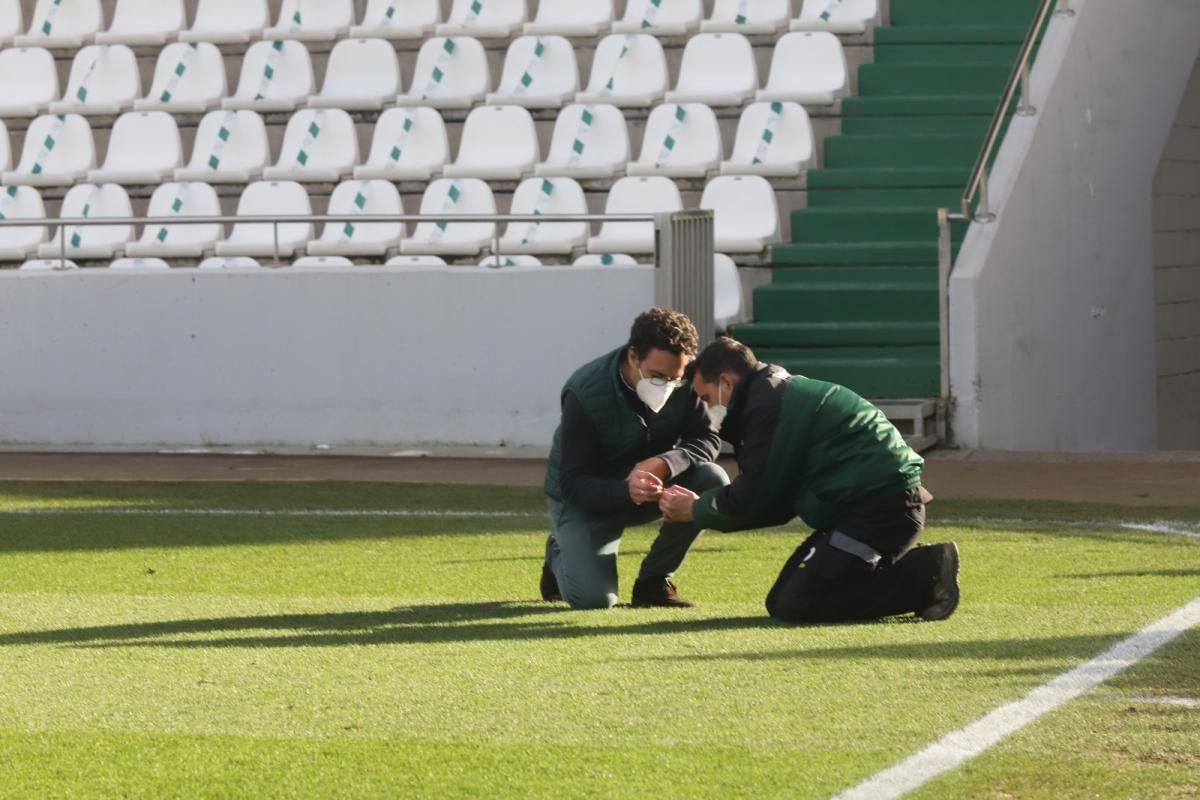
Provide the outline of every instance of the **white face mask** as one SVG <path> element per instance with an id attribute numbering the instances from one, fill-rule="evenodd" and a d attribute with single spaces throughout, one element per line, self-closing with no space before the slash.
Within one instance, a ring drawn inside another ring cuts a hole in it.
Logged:
<path id="1" fill-rule="evenodd" d="M 639 366 L 638 372 L 641 377 L 635 388 L 636 393 L 640 400 L 654 413 L 658 413 L 665 405 L 674 390 L 674 386 L 669 384 L 663 385 L 656 385 L 643 375 Z"/>
<path id="2" fill-rule="evenodd" d="M 708 415 L 714 429 L 719 430 L 724 422 L 727 412 L 727 408 L 724 404 L 722 398 L 722 392 L 723 386 L 718 380 L 718 402 L 707 407 Z"/>

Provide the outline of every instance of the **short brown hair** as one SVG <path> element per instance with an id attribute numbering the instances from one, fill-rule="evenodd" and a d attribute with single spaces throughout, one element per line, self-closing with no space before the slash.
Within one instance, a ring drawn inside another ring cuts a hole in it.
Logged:
<path id="1" fill-rule="evenodd" d="M 745 345 L 729 337 L 721 336 L 705 348 L 688 368 L 688 378 L 698 373 L 709 383 L 716 382 L 722 373 L 731 372 L 743 378 L 752 371 L 758 362 L 752 350 Z"/>
<path id="2" fill-rule="evenodd" d="M 638 360 L 644 360 L 652 349 L 660 349 L 676 355 L 695 356 L 698 350 L 699 340 L 698 334 L 693 324 L 687 316 L 677 311 L 655 307 L 637 317 L 632 325 L 628 346 L 633 348 Z"/>

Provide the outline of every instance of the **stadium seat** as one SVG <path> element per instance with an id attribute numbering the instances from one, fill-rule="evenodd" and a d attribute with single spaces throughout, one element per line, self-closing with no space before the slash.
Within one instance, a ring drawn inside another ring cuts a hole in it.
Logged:
<path id="1" fill-rule="evenodd" d="M 432 34 L 436 26 L 441 20 L 440 0 L 405 0 L 402 13 L 396 0 L 368 0 L 362 24 L 351 27 L 349 33 L 351 37 L 367 38 L 400 39 L 422 38 Z"/>
<path id="2" fill-rule="evenodd" d="M 719 252 L 740 254 L 758 253 L 779 240 L 779 216 L 775 192 L 768 179 L 755 175 L 727 175 L 714 178 L 706 185 L 700 201 L 700 208 L 714 210 L 714 247 Z"/>
<path id="3" fill-rule="evenodd" d="M 216 256 L 285 257 L 290 258 L 298 251 L 302 251 L 313 234 L 312 222 L 282 222 L 278 224 L 239 222 L 234 224 L 228 238 L 218 241 L 214 248 Z M 289 216 L 313 215 L 308 193 L 301 184 L 294 182 L 259 181 L 249 184 L 240 197 L 236 213 L 238 217 L 266 216 L 282 220 Z"/>
<path id="4" fill-rule="evenodd" d="M 69 259 L 64 260 L 57 258 L 52 259 L 34 259 L 24 262 L 18 269 L 22 271 L 45 271 L 68 270 L 74 270 L 78 269 L 78 265 L 73 261 Z"/>
<path id="5" fill-rule="evenodd" d="M 484 258 L 478 265 L 483 268 L 530 267 L 539 267 L 543 266 L 542 262 L 534 256 L 530 255 L 515 254 L 511 255 L 507 254 L 498 255 L 490 255 Z"/>
<path id="6" fill-rule="evenodd" d="M 136 258 L 126 257 L 116 259 L 109 264 L 109 269 L 122 270 L 166 270 L 170 269 L 169 263 L 159 258 Z"/>
<path id="7" fill-rule="evenodd" d="M 365 164 L 352 170 L 355 179 L 382 179 L 396 181 L 428 180 L 442 169 L 449 159 L 449 144 L 444 122 L 437 110 L 428 107 L 390 108 L 383 112 L 376 123 L 371 148 Z"/>
<path id="8" fill-rule="evenodd" d="M 791 21 L 790 26 L 791 31 L 826 31 L 842 34 L 862 34 L 879 20 L 880 12 L 878 0 L 804 0 L 799 17 Z"/>
<path id="9" fill-rule="evenodd" d="M 508 38 L 521 29 L 528 19 L 526 0 L 454 0 L 451 10 L 446 22 L 438 25 L 435 30 L 438 36 L 470 36 L 482 38 Z"/>
<path id="10" fill-rule="evenodd" d="M 668 76 L 666 58 L 661 44 L 656 37 L 646 34 L 618 35 L 608 35 L 597 45 L 587 88 L 575 97 L 578 103 L 602 103 L 625 107 L 649 107 L 662 98 L 668 87 Z"/>
<path id="11" fill-rule="evenodd" d="M 59 97 L 59 85 L 58 74 L 53 57 L 49 51 L 43 48 L 14 48 L 0 51 L 0 117 L 6 118 L 25 117 L 34 117 L 43 112 Z"/>
<path id="12" fill-rule="evenodd" d="M 642 177 L 626 177 L 614 182 L 607 199 L 605 213 L 611 215 L 636 214 L 680 211 L 684 207 L 678 189 L 670 178 L 659 176 Z M 653 222 L 605 222 L 597 235 L 589 238 L 586 249 L 591 253 L 653 254 L 655 238 Z"/>
<path id="13" fill-rule="evenodd" d="M 519 106 L 482 106 L 472 110 L 467 116 L 463 128 L 457 159 L 443 169 L 445 177 L 473 177 L 498 180 L 516 180 L 532 172 L 540 157 L 536 127 L 529 111 Z"/>
<path id="14" fill-rule="evenodd" d="M 753 49 L 745 36 L 735 33 L 703 33 L 691 37 L 685 47 L 678 81 L 675 90 L 665 93 L 666 102 L 685 103 L 696 102 L 715 107 L 740 106 L 753 97 L 759 87 L 757 69 Z"/>
<path id="15" fill-rule="evenodd" d="M 147 112 L 129 112 L 116 119 L 111 132 L 105 161 L 101 167 L 88 172 L 87 181 L 94 183 L 116 183 L 124 185 L 145 184 L 157 184 L 173 176 L 175 170 L 182 166 L 182 144 L 177 123 L 171 114 L 160 111 Z"/>
<path id="16" fill-rule="evenodd" d="M 59 0 L 37 0 L 27 34 L 15 36 L 13 42 L 16 47 L 38 47 L 68 49 L 77 49 L 93 39 L 103 25 L 103 18 L 100 0 L 72 0 L 69 4 Z"/>
<path id="17" fill-rule="evenodd" d="M 453 255 L 474 256 L 490 243 L 495 233 L 495 222 L 443 222 L 420 222 L 411 237 L 401 242 L 401 253 L 423 255 Z M 442 179 L 433 181 L 424 192 L 420 210 L 420 215 L 496 214 L 495 200 L 491 189 L 484 181 L 474 178 Z"/>
<path id="18" fill-rule="evenodd" d="M 815 165 L 814 133 L 808 113 L 797 102 L 756 102 L 746 107 L 739 121 L 731 158 L 720 163 L 721 174 L 753 174 L 774 177 L 794 177 Z"/>
<path id="19" fill-rule="evenodd" d="M 134 102 L 134 110 L 157 110 L 179 113 L 199 114 L 218 106 L 228 91 L 224 57 L 215 45 L 207 42 L 195 43 L 175 42 L 164 47 L 158 57 L 150 89 L 146 96 Z"/>
<path id="20" fill-rule="evenodd" d="M 27 130 L 21 159 L 15 170 L 5 172 L 0 180 L 5 185 L 56 186 L 69 186 L 85 177 L 88 171 L 96 166 L 95 149 L 91 126 L 85 117 L 77 114 L 61 115 L 43 115 L 33 120 Z"/>
<path id="21" fill-rule="evenodd" d="M 186 42 L 209 42 L 215 44 L 247 43 L 261 35 L 270 22 L 267 0 L 198 0 L 194 21 L 191 28 L 180 33 L 179 40 Z"/>
<path id="22" fill-rule="evenodd" d="M 777 42 L 773 53 L 768 81 L 765 88 L 756 93 L 756 99 L 762 101 L 792 101 L 804 104 L 830 104 L 848 92 L 848 69 L 842 45 L 834 34 L 826 32 L 792 32 L 783 35 Z"/>
<path id="23" fill-rule="evenodd" d="M 658 36 L 682 36 L 698 30 L 702 17 L 702 0 L 629 0 L 626 6 L 625 13 L 621 20 L 613 24 L 612 29 L 613 33 L 646 33 Z"/>
<path id="24" fill-rule="evenodd" d="M 741 283 L 738 275 L 736 263 L 727 255 L 720 253 L 714 253 L 714 276 L 713 283 L 714 305 L 714 318 L 718 325 L 723 327 L 741 316 L 743 301 Z"/>
<path id="25" fill-rule="evenodd" d="M 354 21 L 354 0 L 283 0 L 276 25 L 263 31 L 263 39 L 290 39 L 306 41 L 331 41 L 346 36 Z"/>
<path id="26" fill-rule="evenodd" d="M 186 27 L 186 16 L 183 0 L 117 0 L 111 23 L 107 31 L 97 33 L 94 40 L 98 44 L 121 44 L 133 46 L 161 46 L 173 39 Z"/>
<path id="27" fill-rule="evenodd" d="M 540 222 L 532 223 L 515 221 L 509 223 L 499 243 L 501 253 L 569 255 L 574 249 L 584 247 L 590 231 L 588 222 L 570 222 L 562 223 Z M 588 207 L 584 192 L 578 183 L 570 178 L 530 178 L 519 184 L 513 196 L 510 213 L 517 215 L 588 214 Z"/>
<path id="28" fill-rule="evenodd" d="M 270 154 L 267 130 L 261 116 L 253 111 L 226 111 L 214 110 L 205 115 L 201 120 L 196 133 L 191 160 L 187 166 L 174 172 L 176 181 L 204 181 L 210 183 L 246 183 L 260 177 L 264 168 L 269 164 Z"/>
<path id="29" fill-rule="evenodd" d="M 292 262 L 291 267 L 295 269 L 312 269 L 341 268 L 353 267 L 354 263 L 350 259 L 343 256 L 301 256 Z"/>
<path id="30" fill-rule="evenodd" d="M 217 241 L 224 238 L 225 228 L 221 223 L 207 224 L 186 224 L 146 225 L 140 239 L 127 245 L 126 252 L 128 256 L 142 258 L 156 257 L 197 259 L 214 248 Z M 151 196 L 147 215 L 154 218 L 185 217 L 219 217 L 223 211 L 216 191 L 211 185 L 200 182 L 177 183 L 173 182 L 160 185 Z"/>
<path id="31" fill-rule="evenodd" d="M 627 126 L 621 110 L 613 105 L 576 105 L 566 106 L 558 115 L 553 133 L 548 158 L 534 169 L 537 176 L 566 176 L 581 179 L 605 179 L 623 173 L 631 157 Z"/>
<path id="32" fill-rule="evenodd" d="M 61 226 L 51 240 L 38 248 L 38 257 L 51 260 L 62 252 L 61 239 L 65 235 L 66 243 L 65 254 L 70 259 L 111 259 L 124 250 L 133 237 L 134 225 L 124 224 L 88 226 Z M 63 198 L 60 214 L 60 219 L 130 219 L 133 215 L 130 200 L 124 188 L 116 184 L 95 184 L 81 183 L 72 187 Z"/>
<path id="33" fill-rule="evenodd" d="M 379 110 L 402 90 L 400 67 L 395 48 L 390 42 L 380 39 L 344 39 L 335 45 L 330 53 L 320 93 L 308 101 L 308 107 L 337 108 L 348 110 Z"/>
<path id="34" fill-rule="evenodd" d="M 339 109 L 302 109 L 291 117 L 286 128 L 278 162 L 275 166 L 264 169 L 263 176 L 265 180 L 317 183 L 333 183 L 350 174 L 359 160 L 358 138 L 355 124 L 348 113 Z"/>
<path id="35" fill-rule="evenodd" d="M 48 234 L 46 226 L 22 227 L 0 227 L 0 261 L 18 261 L 23 260 L 35 254 L 39 246 L 47 241 Z M 0 190 L 0 219 L 44 219 L 46 215 L 42 198 L 36 189 L 26 186 L 21 186 Z"/>
<path id="36" fill-rule="evenodd" d="M 615 253 L 595 254 L 589 253 L 580 256 L 573 263 L 574 266 L 636 266 L 639 262 L 634 257 L 627 254 Z"/>
<path id="37" fill-rule="evenodd" d="M 466 109 L 483 100 L 491 86 L 490 73 L 485 52 L 479 40 L 469 37 L 437 38 L 426 39 L 418 52 L 410 91 L 395 98 L 398 106 L 427 106 L 450 109 Z"/>
<path id="38" fill-rule="evenodd" d="M 15 37 L 21 34 L 24 29 L 24 24 L 21 4 L 21 0 L 0 0 L 0 47 L 6 47 L 12 44 Z"/>
<path id="39" fill-rule="evenodd" d="M 523 30 L 525 34 L 542 35 L 555 35 L 581 37 L 593 37 L 609 31 L 614 18 L 613 0 L 539 0 L 536 19 L 525 24 Z"/>
<path id="40" fill-rule="evenodd" d="M 11 144 L 7 128 L 2 118 L 0 118 L 0 173 L 11 170 L 12 166 L 12 159 Z"/>
<path id="41" fill-rule="evenodd" d="M 262 267 L 257 259 L 245 256 L 229 257 L 214 256 L 204 259 L 198 266 L 199 269 L 209 270 L 230 269 L 258 269 Z"/>
<path id="42" fill-rule="evenodd" d="M 723 155 L 723 148 L 718 120 L 711 108 L 701 103 L 667 104 L 656 107 L 648 116 L 639 158 L 627 166 L 628 175 L 662 175 L 670 177 L 703 177 L 710 172 L 716 171 Z"/>
<path id="43" fill-rule="evenodd" d="M 242 67 L 237 88 L 233 96 L 222 101 L 222 108 L 264 111 L 291 111 L 315 93 L 315 82 L 310 54 L 304 44 L 298 41 L 277 40 L 256 42 L 247 51 Z"/>
<path id="44" fill-rule="evenodd" d="M 579 78 L 575 51 L 570 42 L 562 36 L 523 36 L 515 39 L 507 50 L 501 77 L 497 91 L 486 96 L 486 102 L 490 104 L 518 105 L 530 108 L 558 108 L 572 99 L 579 90 Z"/>
<path id="45" fill-rule="evenodd" d="M 132 106 L 141 94 L 141 81 L 137 60 L 131 48 L 125 45 L 93 45 L 82 48 L 74 57 L 63 99 L 50 104 L 49 111 L 56 114 L 75 113 L 90 115 L 114 115 Z"/>
<path id="46" fill-rule="evenodd" d="M 405 234 L 405 226 L 403 222 L 385 223 L 358 223 L 352 222 L 327 222 L 320 238 L 308 244 L 307 253 L 316 256 L 383 256 L 388 250 L 396 247 Z M 394 184 L 385 180 L 356 180 L 343 182 L 334 189 L 329 202 L 328 215 L 402 215 L 404 211 L 400 193 Z"/>
<path id="47" fill-rule="evenodd" d="M 756 0 L 756 2 L 746 2 L 742 0 L 715 0 L 711 16 L 701 23 L 700 30 L 704 32 L 735 32 L 747 35 L 767 35 L 776 33 L 787 26 L 791 13 L 791 0 Z"/>
<path id="48" fill-rule="evenodd" d="M 430 255 L 400 255 L 392 258 L 386 262 L 385 266 L 390 267 L 415 268 L 446 267 L 446 262 L 441 257 Z"/>

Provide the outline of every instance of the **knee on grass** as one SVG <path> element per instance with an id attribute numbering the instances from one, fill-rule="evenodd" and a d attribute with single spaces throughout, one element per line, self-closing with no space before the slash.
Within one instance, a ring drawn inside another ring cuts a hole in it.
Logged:
<path id="1" fill-rule="evenodd" d="M 597 591 L 585 591 L 583 592 L 571 592 L 564 595 L 571 608 L 577 610 L 592 610 L 609 609 L 616 605 L 619 599 L 615 592 Z"/>

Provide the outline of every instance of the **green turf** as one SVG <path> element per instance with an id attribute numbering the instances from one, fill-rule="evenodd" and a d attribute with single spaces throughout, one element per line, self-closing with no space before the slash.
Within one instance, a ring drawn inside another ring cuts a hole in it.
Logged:
<path id="1" fill-rule="evenodd" d="M 1200 594 L 1200 541 L 1182 537 L 1115 529 L 1108 508 L 1041 504 L 934 502 L 927 540 L 957 539 L 964 553 L 964 606 L 945 624 L 894 620 L 862 625 L 790 627 L 766 619 L 760 600 L 802 529 L 705 536 L 694 549 L 678 581 L 699 608 L 578 613 L 534 600 L 545 527 L 542 497 L 533 489 L 335 484 L 54 484 L 0 483 L 0 749 L 5 761 L 0 797 L 230 797 L 234 796 L 823 797 L 845 788 L 1087 658 Z M 1117 680 L 1035 726 L 971 766 L 928 787 L 928 797 L 989 796 L 989 781 L 1009 781 L 1018 797 L 1064 797 L 1027 773 L 1068 763 L 1054 754 L 1072 745 L 1072 730 L 1111 722 L 1105 693 L 1133 694 Z M 1100 745 L 1069 752 L 1138 796 L 1168 796 L 1194 772 L 1196 739 L 1164 736 L 1160 747 L 1182 749 L 1182 757 L 1146 768 L 1137 758 L 1109 758 Z M 505 517 L 352 517 L 133 515 L 111 512 L 121 509 L 436 509 L 506 511 Z M 1197 696 L 1200 687 L 1169 666 L 1196 653 L 1192 638 L 1175 656 L 1147 662 L 1156 692 Z M 622 547 L 623 597 L 654 529 L 630 530 Z M 1124 511 L 1120 517 L 1197 519 L 1197 512 Z"/>

